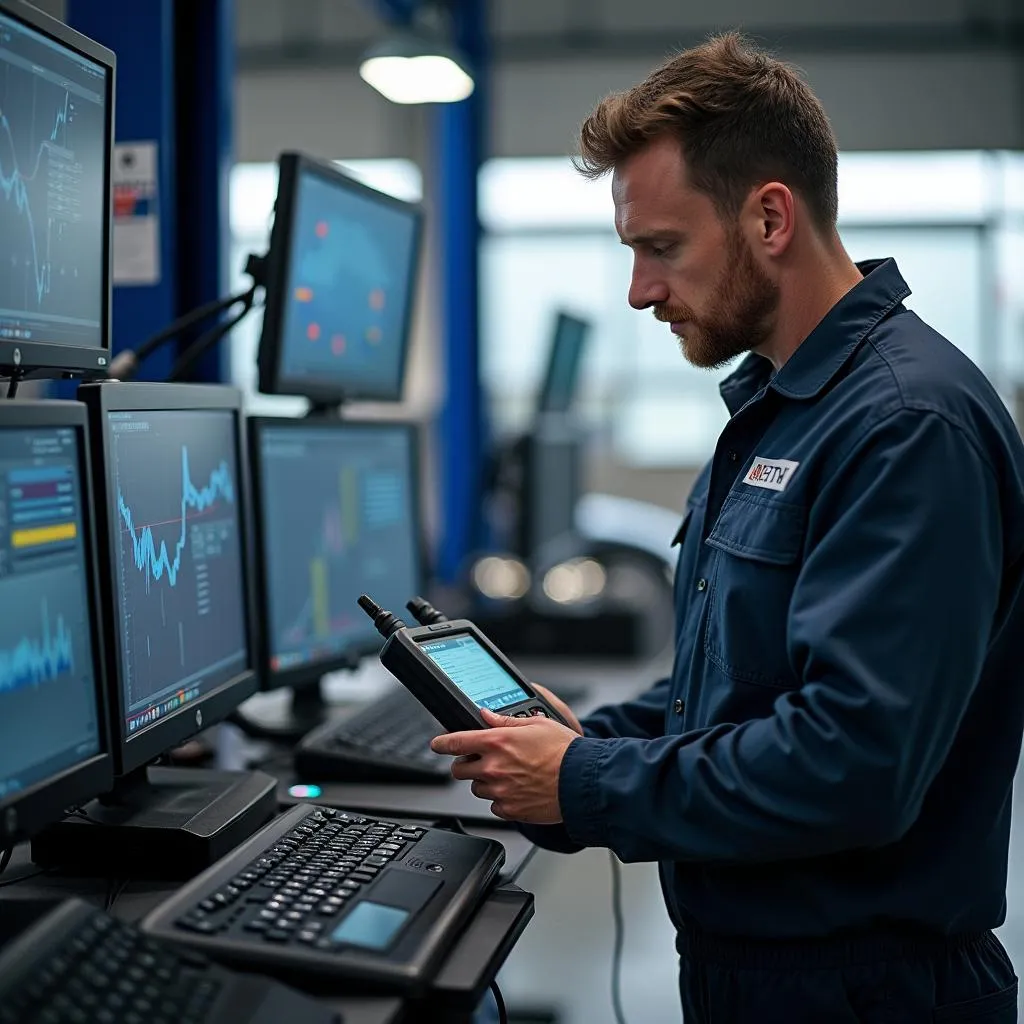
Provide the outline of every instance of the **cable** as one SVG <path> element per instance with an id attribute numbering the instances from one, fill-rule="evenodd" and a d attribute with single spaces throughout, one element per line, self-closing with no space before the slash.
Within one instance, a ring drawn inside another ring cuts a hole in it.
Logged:
<path id="1" fill-rule="evenodd" d="M 499 1024 L 509 1024 L 508 1016 L 506 1006 L 501 992 L 496 979 L 491 982 L 490 989 L 494 996 L 497 1008 Z"/>
<path id="2" fill-rule="evenodd" d="M 239 301 L 248 301 L 248 310 L 252 304 L 251 296 L 257 288 L 263 286 L 266 278 L 267 255 L 259 256 L 251 253 L 247 256 L 244 273 L 253 279 L 253 284 L 243 291 L 224 298 L 211 300 L 177 319 L 160 331 L 146 339 L 133 349 L 126 349 L 118 353 L 111 361 L 107 375 L 109 379 L 131 380 L 142 361 L 165 342 L 202 321 L 225 311 Z M 209 344 L 213 344 L 222 335 L 218 334 Z M 191 366 L 189 361 L 184 368 Z"/>
<path id="3" fill-rule="evenodd" d="M 29 873 L 4 881 L 0 881 L 0 888 L 12 886 L 37 877 L 46 873 L 50 869 L 39 869 Z"/>
<path id="4" fill-rule="evenodd" d="M 0 875 L 7 868 L 13 855 L 13 848 L 8 847 L 3 849 L 1 854 L 0 852 Z"/>
<path id="5" fill-rule="evenodd" d="M 108 377 L 121 380 L 129 380 L 133 378 L 139 366 L 144 359 L 167 341 L 195 324 L 228 308 L 241 299 L 245 292 L 225 298 L 210 301 L 174 321 L 164 329 L 148 338 L 134 349 L 125 349 L 114 356 L 108 369 Z"/>
<path id="6" fill-rule="evenodd" d="M 612 875 L 612 905 L 614 924 L 614 940 L 611 979 L 611 989 L 612 1003 L 616 1024 L 626 1024 L 625 1014 L 622 1006 L 621 989 L 622 958 L 624 942 L 624 920 L 622 898 L 621 864 L 613 851 L 609 850 Z"/>
<path id="7" fill-rule="evenodd" d="M 107 892 L 104 909 L 109 912 L 127 887 L 129 883 L 130 879 L 123 879 L 119 880 L 112 878 L 108 880 Z"/>
<path id="8" fill-rule="evenodd" d="M 179 380 L 184 373 L 191 368 L 205 352 L 213 347 L 249 313 L 253 306 L 256 289 L 254 284 L 249 290 L 234 298 L 234 302 L 242 302 L 242 309 L 238 314 L 216 324 L 201 335 L 181 353 L 169 372 L 167 380 L 171 382 Z"/>
<path id="9" fill-rule="evenodd" d="M 15 398 L 17 394 L 21 376 L 19 373 L 14 373 L 10 376 L 6 398 L 10 400 Z"/>

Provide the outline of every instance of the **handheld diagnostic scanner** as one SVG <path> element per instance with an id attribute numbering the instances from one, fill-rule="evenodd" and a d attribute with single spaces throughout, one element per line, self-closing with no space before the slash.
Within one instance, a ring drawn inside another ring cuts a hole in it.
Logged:
<path id="1" fill-rule="evenodd" d="M 562 717 L 472 621 L 464 619 L 449 620 L 422 599 L 415 599 L 408 604 L 418 619 L 421 613 L 431 624 L 411 627 L 364 594 L 358 602 L 385 640 L 379 656 L 381 662 L 449 732 L 489 727 L 480 713 L 482 708 L 511 717 L 545 716 L 567 725 Z"/>

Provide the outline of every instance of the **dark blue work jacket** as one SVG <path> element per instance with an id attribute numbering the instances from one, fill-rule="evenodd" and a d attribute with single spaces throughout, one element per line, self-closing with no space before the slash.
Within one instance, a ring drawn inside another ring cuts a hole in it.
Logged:
<path id="1" fill-rule="evenodd" d="M 901 304 L 910 291 L 892 260 L 860 265 L 865 278 L 833 308 L 776 375 L 760 356 L 750 355 L 720 389 L 732 415 L 690 497 L 682 526 L 675 596 L 677 631 L 673 674 L 638 699 L 596 711 L 566 753 L 558 782 L 564 825 L 524 831 L 553 849 L 608 846 L 624 861 L 657 860 L 672 920 L 730 937 L 818 937 L 848 930 L 929 929 L 949 934 L 996 927 L 1004 918 L 1012 785 L 1024 723 L 1024 445 L 999 396 L 969 360 Z"/>

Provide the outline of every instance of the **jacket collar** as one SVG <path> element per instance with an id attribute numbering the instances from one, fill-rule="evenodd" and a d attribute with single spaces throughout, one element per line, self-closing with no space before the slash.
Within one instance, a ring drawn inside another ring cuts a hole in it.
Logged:
<path id="1" fill-rule="evenodd" d="M 740 364 L 736 371 L 720 383 L 720 392 L 732 416 L 767 384 L 786 398 L 807 399 L 814 397 L 831 381 L 869 332 L 910 294 L 910 290 L 892 258 L 860 262 L 857 266 L 864 278 L 835 304 L 774 376 L 771 362 L 752 352 Z"/>

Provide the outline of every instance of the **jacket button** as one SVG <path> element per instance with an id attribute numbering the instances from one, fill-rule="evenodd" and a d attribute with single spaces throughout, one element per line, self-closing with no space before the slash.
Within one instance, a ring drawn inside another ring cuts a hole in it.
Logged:
<path id="1" fill-rule="evenodd" d="M 684 708 L 684 704 L 683 700 L 678 698 L 674 700 L 673 709 L 674 713 L 678 715 L 683 713 Z"/>
<path id="2" fill-rule="evenodd" d="M 700 578 L 697 582 L 696 586 L 698 591 L 702 592 L 706 589 L 707 585 L 707 580 L 704 578 Z"/>
<path id="3" fill-rule="evenodd" d="M 728 453 L 728 457 L 731 462 L 735 462 L 738 461 L 738 453 L 734 450 L 730 450 Z"/>

